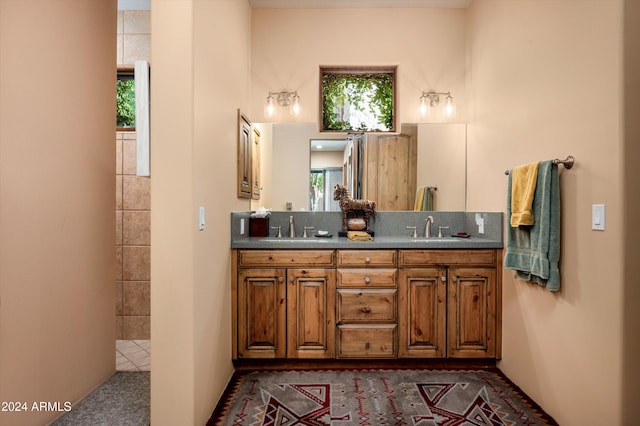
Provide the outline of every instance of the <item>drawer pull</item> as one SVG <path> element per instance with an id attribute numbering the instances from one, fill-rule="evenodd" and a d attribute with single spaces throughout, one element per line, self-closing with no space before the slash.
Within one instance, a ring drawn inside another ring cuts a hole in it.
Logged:
<path id="1" fill-rule="evenodd" d="M 371 262 L 371 258 L 370 257 L 366 257 L 365 260 L 366 263 L 370 263 Z"/>
<path id="2" fill-rule="evenodd" d="M 361 309 L 363 313 L 370 313 L 372 311 L 371 308 L 372 307 L 366 306 Z"/>
<path id="3" fill-rule="evenodd" d="M 369 283 L 371 282 L 371 278 L 367 276 L 366 278 L 365 276 L 365 283 Z"/>
<path id="4" fill-rule="evenodd" d="M 370 342 L 366 341 L 368 342 L 365 342 L 365 346 L 364 344 L 365 349 L 370 349 Z"/>

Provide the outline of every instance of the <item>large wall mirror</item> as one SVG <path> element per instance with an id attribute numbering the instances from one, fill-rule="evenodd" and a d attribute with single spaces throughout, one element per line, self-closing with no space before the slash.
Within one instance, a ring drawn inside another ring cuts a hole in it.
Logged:
<path id="1" fill-rule="evenodd" d="M 333 200 L 333 188 L 336 183 L 346 183 L 354 198 L 364 198 L 376 201 L 379 211 L 415 210 L 464 211 L 466 207 L 466 124 L 402 124 L 398 133 L 388 135 L 355 133 L 346 135 L 330 135 L 318 132 L 316 123 L 261 124 L 262 132 L 270 136 L 270 151 L 262 154 L 268 166 L 263 169 L 263 206 L 277 211 L 286 210 L 325 211 L 340 210 Z M 429 202 L 420 198 L 416 204 L 416 195 L 421 192 L 432 195 Z"/>

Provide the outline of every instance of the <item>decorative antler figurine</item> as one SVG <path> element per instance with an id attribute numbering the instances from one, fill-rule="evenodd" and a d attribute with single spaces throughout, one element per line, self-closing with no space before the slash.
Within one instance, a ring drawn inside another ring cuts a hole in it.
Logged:
<path id="1" fill-rule="evenodd" d="M 336 185 L 334 191 L 334 200 L 339 201 L 339 204 L 342 211 L 343 227 L 345 233 L 348 229 L 348 219 L 355 217 L 363 217 L 366 225 L 366 231 L 370 231 L 370 222 L 369 220 L 372 216 L 375 220 L 376 212 L 376 204 L 374 201 L 359 199 L 352 199 L 348 189 L 344 186 L 340 185 Z"/>

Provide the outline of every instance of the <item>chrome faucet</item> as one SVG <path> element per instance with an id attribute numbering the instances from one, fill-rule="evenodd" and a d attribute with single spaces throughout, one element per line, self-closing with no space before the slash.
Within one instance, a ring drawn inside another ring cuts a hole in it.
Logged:
<path id="1" fill-rule="evenodd" d="M 294 220 L 293 216 L 290 216 L 289 219 L 289 238 L 295 238 L 296 236 L 296 232 L 295 227 Z"/>
<path id="2" fill-rule="evenodd" d="M 432 237 L 431 226 L 434 222 L 434 220 L 433 216 L 428 216 L 426 220 L 425 227 L 425 234 L 424 232 L 425 238 L 430 238 Z"/>

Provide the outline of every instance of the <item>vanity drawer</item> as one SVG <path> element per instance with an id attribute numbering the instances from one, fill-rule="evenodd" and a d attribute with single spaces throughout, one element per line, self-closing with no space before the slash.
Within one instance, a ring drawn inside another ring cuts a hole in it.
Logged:
<path id="1" fill-rule="evenodd" d="M 396 267 L 396 250 L 338 250 L 338 267 Z"/>
<path id="2" fill-rule="evenodd" d="M 395 348 L 397 326 L 393 325 L 342 325 L 338 327 L 338 356 L 342 358 L 395 358 L 396 354 L 396 346 Z"/>
<path id="3" fill-rule="evenodd" d="M 448 265 L 449 266 L 461 265 L 470 266 L 495 266 L 496 262 L 496 250 L 484 250 L 475 249 L 471 250 L 399 250 L 399 267 L 411 267 Z"/>
<path id="4" fill-rule="evenodd" d="M 370 269 L 366 270 L 360 269 L 338 269 L 338 279 L 337 283 L 338 287 L 354 287 L 359 288 L 380 287 L 395 288 L 397 284 L 397 269 Z"/>
<path id="5" fill-rule="evenodd" d="M 362 323 L 381 322 L 396 322 L 396 305 L 397 291 L 394 289 L 372 289 L 362 290 L 340 289 L 338 292 L 337 316 L 336 321 L 339 323 L 345 323 L 358 322 Z"/>
<path id="6" fill-rule="evenodd" d="M 331 267 L 335 265 L 334 260 L 334 250 L 240 250 L 238 253 L 238 267 L 244 268 L 249 267 L 256 267 L 260 268 L 269 267 L 288 267 L 292 266 L 323 267 Z"/>

